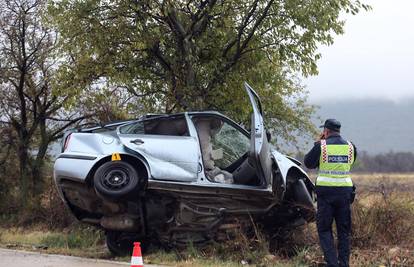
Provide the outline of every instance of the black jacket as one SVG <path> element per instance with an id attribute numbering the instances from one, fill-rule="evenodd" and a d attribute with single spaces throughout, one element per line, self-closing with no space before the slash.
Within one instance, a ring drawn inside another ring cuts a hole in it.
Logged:
<path id="1" fill-rule="evenodd" d="M 304 162 L 305 166 L 310 169 L 314 169 L 319 167 L 319 161 L 321 152 L 321 148 L 320 141 L 315 142 L 313 148 L 305 155 Z M 346 187 L 333 187 L 317 186 L 316 191 L 318 195 L 328 193 L 330 194 L 335 193 L 347 193 L 352 191 L 352 188 Z M 327 138 L 326 141 L 327 144 L 347 144 L 347 141 L 342 138 L 339 134 L 334 133 Z M 354 149 L 354 153 L 355 161 L 357 156 L 357 148 L 353 143 Z"/>

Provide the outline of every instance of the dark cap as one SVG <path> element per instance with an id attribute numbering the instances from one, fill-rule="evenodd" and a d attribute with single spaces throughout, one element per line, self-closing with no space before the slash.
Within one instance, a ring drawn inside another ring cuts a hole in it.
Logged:
<path id="1" fill-rule="evenodd" d="M 341 127 L 341 123 L 338 120 L 334 119 L 327 119 L 324 124 L 325 125 L 321 125 L 320 128 L 326 128 L 334 131 L 338 131 L 339 132 Z"/>

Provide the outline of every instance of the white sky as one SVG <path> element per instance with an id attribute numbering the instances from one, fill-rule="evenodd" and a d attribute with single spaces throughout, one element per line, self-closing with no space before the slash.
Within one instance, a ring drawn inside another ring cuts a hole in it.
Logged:
<path id="1" fill-rule="evenodd" d="M 328 99 L 359 98 L 383 98 L 397 101 L 409 97 L 414 97 L 414 0 L 361 0 L 374 8 L 368 12 L 361 12 L 355 16 L 346 15 L 345 35 L 336 36 L 333 45 L 328 47 L 321 47 L 322 58 L 318 63 L 319 75 L 303 80 L 310 94 L 310 102 Z"/>

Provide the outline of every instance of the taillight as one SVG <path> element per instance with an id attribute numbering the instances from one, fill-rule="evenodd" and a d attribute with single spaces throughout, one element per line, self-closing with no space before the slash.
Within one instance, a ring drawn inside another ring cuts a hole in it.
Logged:
<path id="1" fill-rule="evenodd" d="M 71 136 L 71 134 L 69 134 L 66 138 L 64 144 L 62 153 L 63 152 L 65 152 L 69 144 Z"/>

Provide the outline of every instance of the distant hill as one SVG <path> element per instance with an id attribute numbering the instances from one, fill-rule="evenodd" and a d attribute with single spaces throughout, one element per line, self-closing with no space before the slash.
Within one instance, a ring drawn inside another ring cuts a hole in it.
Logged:
<path id="1" fill-rule="evenodd" d="M 365 151 L 370 154 L 386 153 L 390 151 L 399 152 L 414 152 L 414 98 L 398 102 L 394 102 L 385 100 L 367 99 L 359 100 L 339 100 L 321 101 L 313 104 L 320 106 L 317 114 L 323 120 L 327 118 L 337 118 L 342 124 L 342 135 L 346 138 L 354 142 L 361 151 Z M 320 123 L 315 120 L 315 123 Z"/>

